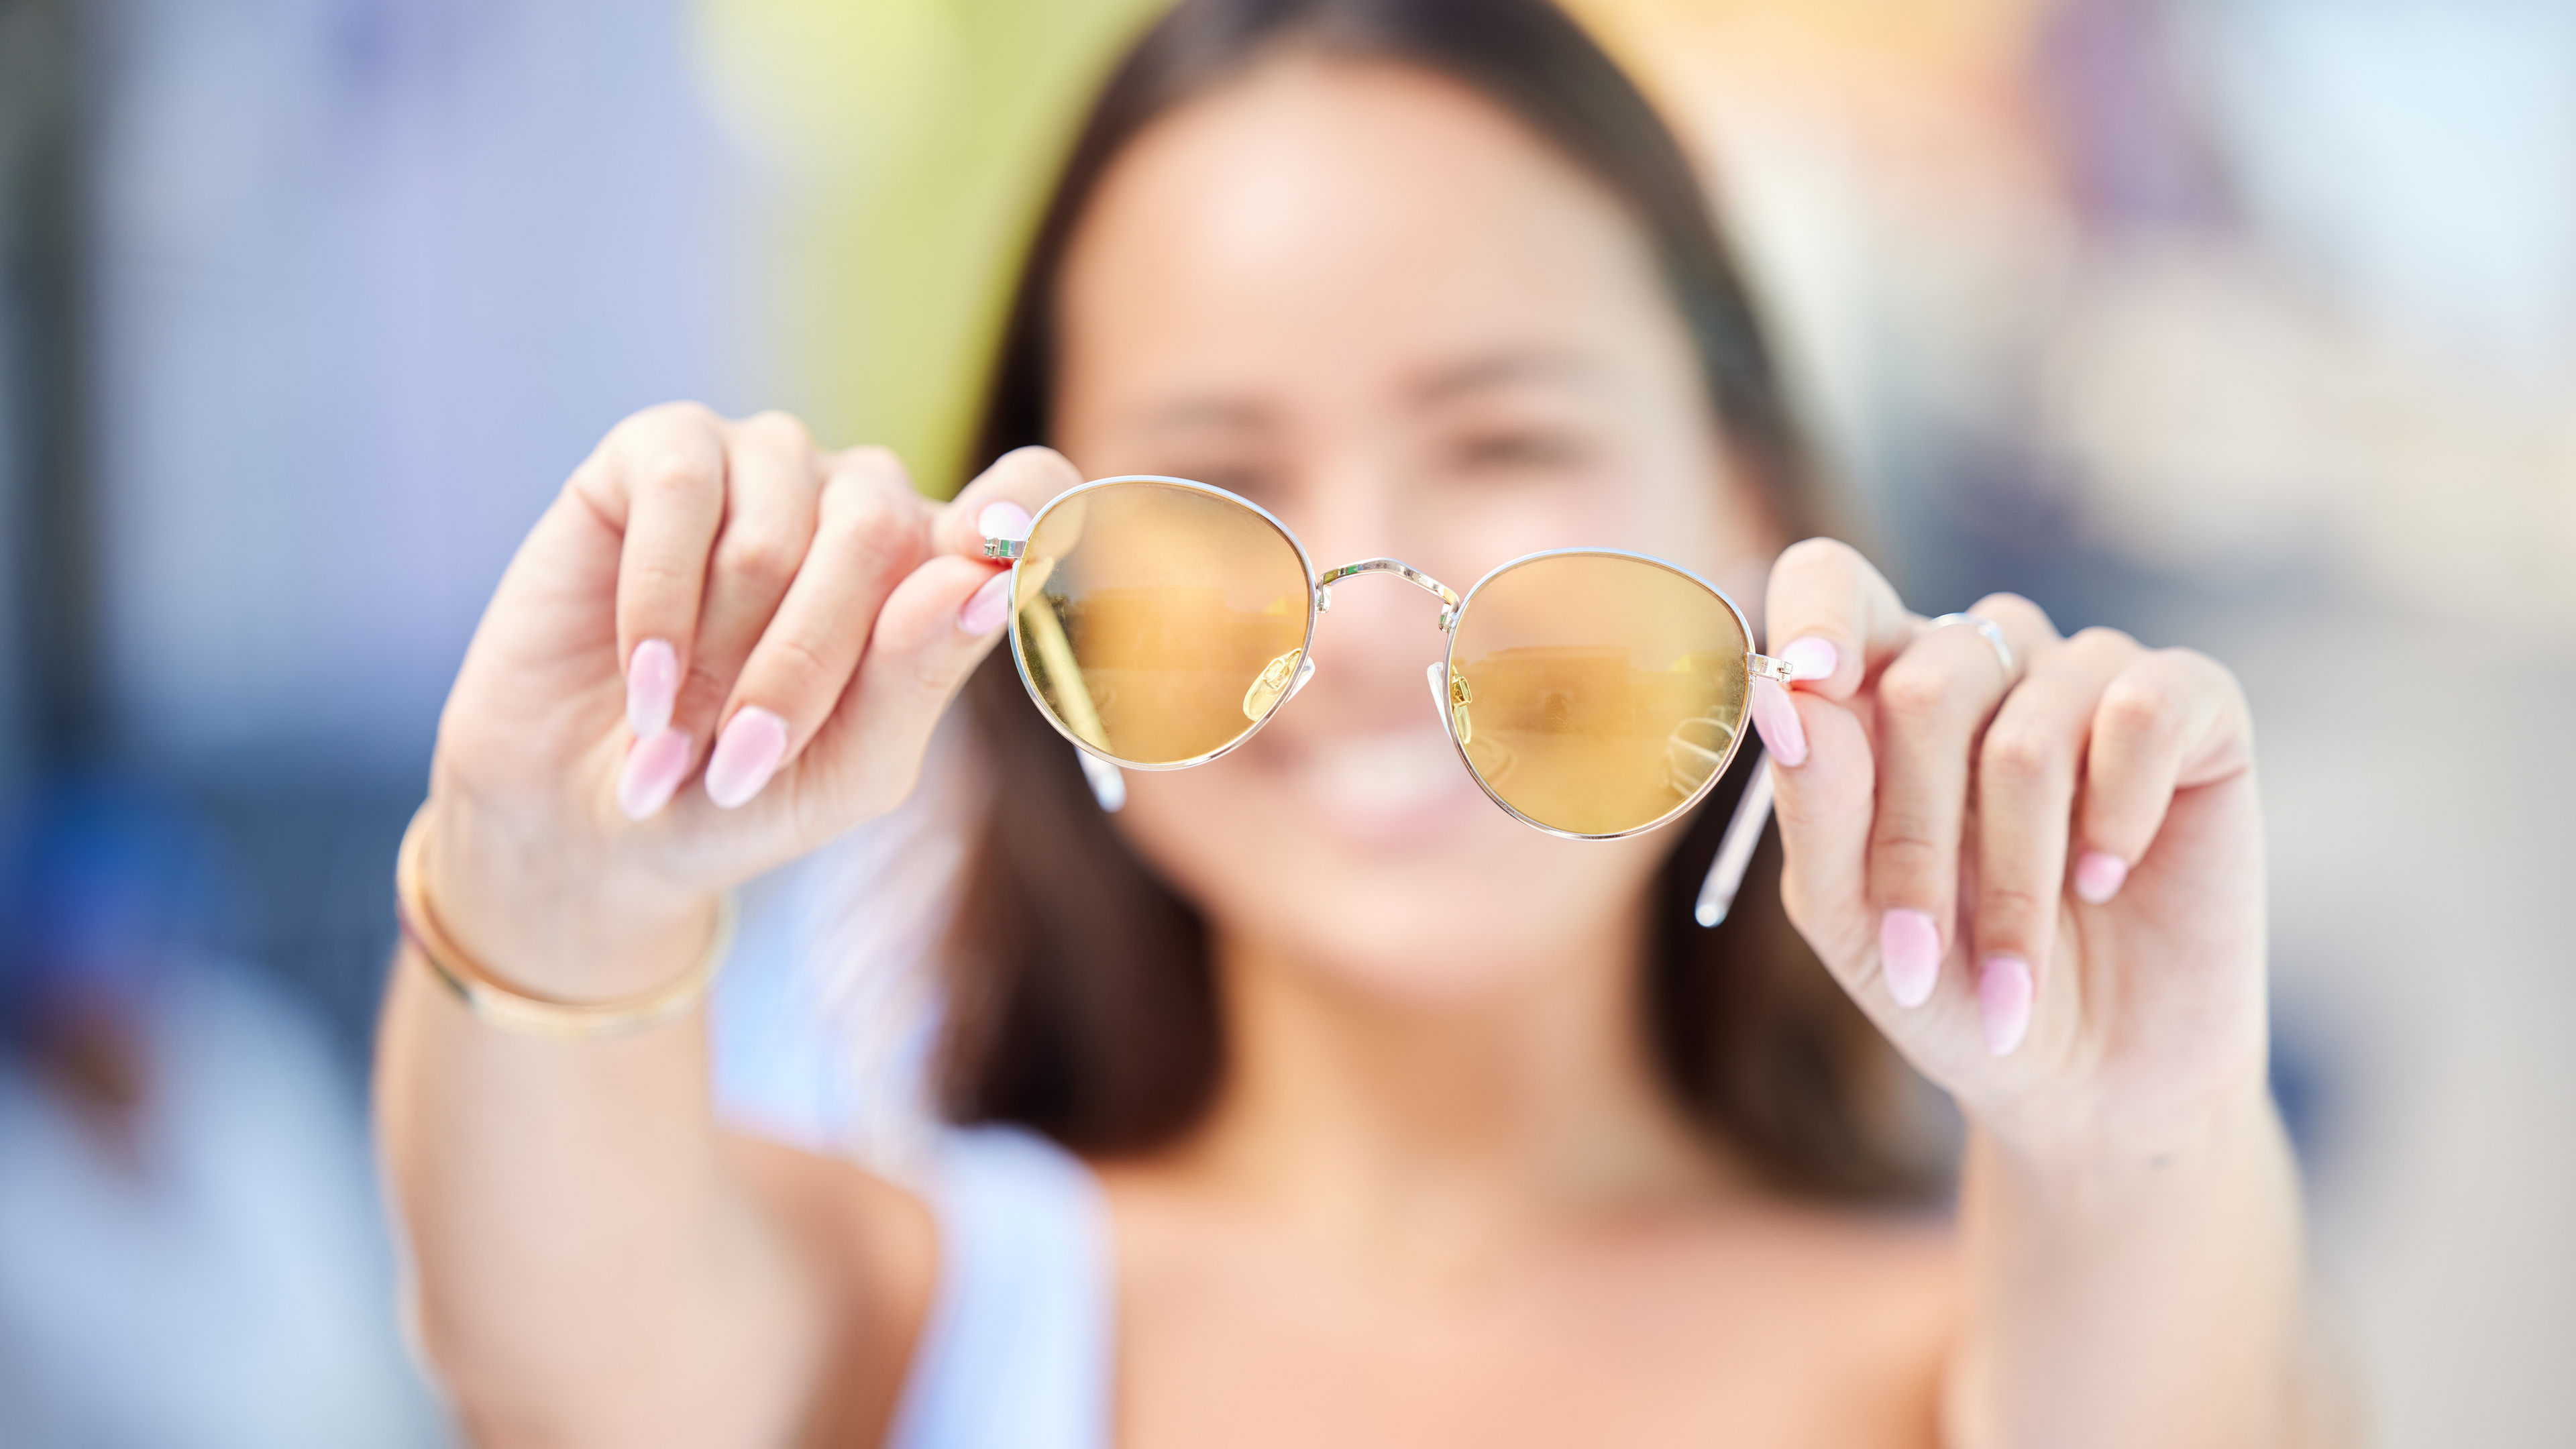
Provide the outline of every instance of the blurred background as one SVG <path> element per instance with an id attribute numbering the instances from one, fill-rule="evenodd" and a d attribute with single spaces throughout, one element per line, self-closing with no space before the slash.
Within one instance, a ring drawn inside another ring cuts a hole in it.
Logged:
<path id="1" fill-rule="evenodd" d="M 598 435 L 628 410 L 669 397 L 800 411 L 827 443 L 889 442 L 944 493 L 1013 259 L 1072 112 L 1153 0 L 0 0 L 0 1443 L 29 1446 L 442 1445 L 450 1430 L 407 1361 L 362 1118 L 369 1023 L 391 941 L 391 849 L 422 788 L 438 706 L 482 602 L 518 537 Z M 2576 953 L 2567 928 L 2576 838 L 2576 5 L 2550 0 L 1584 0 L 1573 7 L 1641 76 L 1703 160 L 1753 266 L 1815 432 L 1876 523 L 1869 544 L 1927 613 L 2012 586 L 2057 617 L 2200 646 L 2239 670 L 2255 702 L 2274 841 L 2277 1083 L 2305 1156 L 2322 1284 L 2386 1445 L 2557 1445 L 2576 1427 Z M 783 1020 L 775 988 L 724 1028 L 737 1048 Z"/>

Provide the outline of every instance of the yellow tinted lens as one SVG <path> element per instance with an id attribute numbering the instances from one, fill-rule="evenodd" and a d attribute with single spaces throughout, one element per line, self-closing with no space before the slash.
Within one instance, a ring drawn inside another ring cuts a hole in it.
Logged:
<path id="1" fill-rule="evenodd" d="M 1253 729 L 1286 696 L 1303 658 L 1312 599 L 1306 569 L 1288 536 L 1257 512 L 1225 497 L 1168 484 L 1124 481 L 1068 496 L 1038 518 L 1022 558 L 1012 627 L 1014 647 L 1039 700 L 1065 730 L 1105 756 L 1140 765 L 1179 764 L 1220 750 Z"/>
<path id="2" fill-rule="evenodd" d="M 1490 578 L 1470 597 L 1455 631 L 1450 684 L 1451 721 L 1470 762 L 1491 790 L 1521 814 L 1549 828 L 1584 835 L 1609 835 L 1651 825 L 1697 797 L 1729 757 L 1745 713 L 1749 641 L 1728 603 L 1694 578 L 1645 560 L 1603 554 L 1566 554 L 1531 560 Z"/>

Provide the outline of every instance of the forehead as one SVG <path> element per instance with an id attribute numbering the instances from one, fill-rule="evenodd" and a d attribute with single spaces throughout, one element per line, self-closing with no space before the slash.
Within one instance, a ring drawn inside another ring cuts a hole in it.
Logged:
<path id="1" fill-rule="evenodd" d="M 1067 407 L 1145 392 L 1261 384 L 1298 369 L 1311 384 L 1319 364 L 1349 387 L 1379 386 L 1480 353 L 1539 350 L 1576 354 L 1613 351 L 1640 326 L 1675 331 L 1642 235 L 1612 195 L 1554 148 L 1473 90 L 1417 67 L 1290 55 L 1177 108 L 1143 132 L 1111 166 L 1073 238 L 1060 295 Z"/>

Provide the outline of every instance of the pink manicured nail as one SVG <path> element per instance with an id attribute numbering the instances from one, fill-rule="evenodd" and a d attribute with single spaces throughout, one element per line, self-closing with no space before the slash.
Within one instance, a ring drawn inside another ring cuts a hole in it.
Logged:
<path id="1" fill-rule="evenodd" d="M 639 643 L 631 654 L 627 672 L 627 714 L 632 732 L 638 741 L 649 739 L 670 727 L 680 678 L 675 650 L 668 641 L 650 638 Z"/>
<path id="2" fill-rule="evenodd" d="M 1914 1008 L 1928 1000 L 1936 984 L 1942 950 L 1937 923 L 1924 911 L 1898 907 L 1884 912 L 1880 934 L 1882 973 L 1890 995 L 1901 1007 Z"/>
<path id="3" fill-rule="evenodd" d="M 2022 1043 L 2029 1026 L 2034 995 L 2034 983 L 2029 963 L 2018 956 L 2000 953 L 1987 956 L 1982 963 L 1979 992 L 1984 1031 L 1990 1052 L 1997 1057 L 2008 1055 Z"/>
<path id="4" fill-rule="evenodd" d="M 2107 903 L 2119 892 L 2129 871 L 2128 862 L 2102 851 L 2087 851 L 2079 858 L 2074 874 L 2075 888 L 2080 900 L 2097 905 Z"/>
<path id="5" fill-rule="evenodd" d="M 629 749 L 616 790 L 619 808 L 630 820 L 643 821 L 658 813 L 670 799 L 688 771 L 692 748 L 691 737 L 684 731 L 663 729 L 638 739 Z"/>
<path id="6" fill-rule="evenodd" d="M 1812 636 L 1796 640 L 1784 648 L 1777 657 L 1792 667 L 1796 681 L 1816 684 L 1831 676 L 1838 666 L 1839 654 L 1835 646 L 1827 640 Z"/>
<path id="7" fill-rule="evenodd" d="M 982 537 L 1024 540 L 1028 537 L 1031 518 L 1028 512 L 1015 503 L 1005 500 L 988 504 L 978 515 L 978 527 Z"/>
<path id="8" fill-rule="evenodd" d="M 1756 677 L 1752 682 L 1750 711 L 1755 728 L 1771 756 L 1781 764 L 1793 768 L 1804 764 L 1808 754 L 1808 745 L 1799 716 L 1782 686 L 1768 677 Z"/>
<path id="9" fill-rule="evenodd" d="M 979 635 L 991 632 L 1001 626 L 1007 617 L 1011 575 L 1007 571 L 997 574 L 980 587 L 960 610 L 959 627 L 966 632 Z"/>
<path id="10" fill-rule="evenodd" d="M 707 795 L 719 808 L 734 809 L 752 800 L 768 782 L 782 761 L 788 739 L 785 722 L 773 712 L 755 706 L 741 709 L 721 732 L 710 758 L 705 775 Z"/>

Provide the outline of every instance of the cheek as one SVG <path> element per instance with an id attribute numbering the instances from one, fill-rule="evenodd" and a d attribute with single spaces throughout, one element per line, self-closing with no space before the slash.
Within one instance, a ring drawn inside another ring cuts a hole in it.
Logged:
<path id="1" fill-rule="evenodd" d="M 1610 843 L 1567 841 L 1525 827 L 1483 801 L 1435 838 L 1394 850 L 1357 849 L 1301 819 L 1298 805 L 1248 761 L 1231 759 L 1190 771 L 1130 775 L 1129 802 L 1117 825 L 1133 847 L 1206 916 L 1218 940 L 1326 974 L 1374 995 L 1420 1000 L 1474 996 L 1558 968 L 1588 969 L 1624 949 L 1661 856 L 1679 837 L 1674 829 Z"/>

